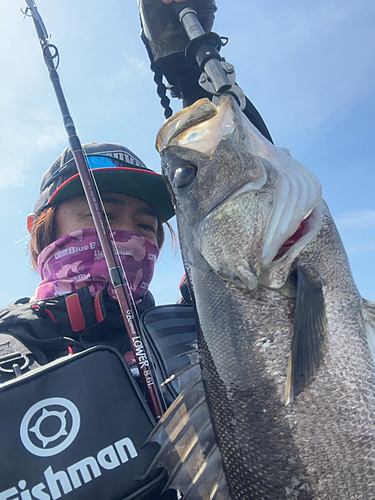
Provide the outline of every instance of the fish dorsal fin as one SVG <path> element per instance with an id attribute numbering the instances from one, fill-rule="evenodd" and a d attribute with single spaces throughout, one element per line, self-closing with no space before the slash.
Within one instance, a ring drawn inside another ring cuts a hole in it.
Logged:
<path id="1" fill-rule="evenodd" d="M 297 293 L 295 307 L 291 347 L 286 385 L 286 404 L 291 403 L 294 397 L 308 387 L 318 370 L 324 357 L 325 344 L 326 340 L 326 319 L 324 298 L 321 285 L 312 278 L 304 273 L 299 269 L 297 272 Z"/>
<path id="2" fill-rule="evenodd" d="M 375 302 L 369 301 L 365 299 L 362 299 L 362 307 L 364 322 L 367 338 L 372 356 L 375 364 Z"/>

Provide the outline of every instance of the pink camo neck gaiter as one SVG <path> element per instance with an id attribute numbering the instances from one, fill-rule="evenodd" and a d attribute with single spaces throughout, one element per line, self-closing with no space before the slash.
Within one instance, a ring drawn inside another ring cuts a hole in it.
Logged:
<path id="1" fill-rule="evenodd" d="M 38 269 L 42 280 L 39 284 L 30 302 L 55 297 L 73 292 L 80 288 L 87 286 L 93 296 L 104 288 L 106 284 L 110 281 L 107 267 L 99 240 L 95 229 L 82 229 L 64 236 L 43 249 L 38 258 Z M 146 294 L 151 280 L 153 276 L 155 264 L 159 254 L 159 248 L 154 244 L 136 232 L 121 230 L 112 231 L 120 259 L 124 267 L 133 297 L 136 302 Z M 111 297 L 116 299 L 115 293 L 111 283 L 107 289 Z"/>

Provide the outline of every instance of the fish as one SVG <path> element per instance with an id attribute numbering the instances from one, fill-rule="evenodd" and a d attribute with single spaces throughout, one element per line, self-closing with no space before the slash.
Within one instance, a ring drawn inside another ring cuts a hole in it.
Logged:
<path id="1" fill-rule="evenodd" d="M 175 208 L 182 256 L 196 311 L 198 349 L 196 362 L 181 374 L 181 393 L 163 417 L 150 438 L 162 445 L 157 460 L 170 470 L 169 486 L 176 488 L 184 499 L 364 499 L 375 498 L 375 303 L 362 299 L 354 282 L 345 250 L 329 210 L 323 199 L 320 182 L 312 172 L 292 157 L 287 149 L 276 147 L 263 137 L 241 111 L 233 97 L 223 94 L 217 106 L 207 99 L 200 100 L 170 118 L 160 129 L 156 143 L 161 156 L 163 174 Z"/>

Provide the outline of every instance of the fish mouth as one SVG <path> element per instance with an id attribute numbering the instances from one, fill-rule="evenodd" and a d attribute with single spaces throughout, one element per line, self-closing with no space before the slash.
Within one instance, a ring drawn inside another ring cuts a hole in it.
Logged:
<path id="1" fill-rule="evenodd" d="M 278 248 L 274 250 L 274 256 L 270 262 L 263 267 L 259 279 L 259 284 L 269 288 L 276 289 L 283 287 L 289 275 L 292 266 L 298 256 L 316 236 L 320 230 L 322 225 L 322 218 L 323 202 L 321 199 L 319 202 L 303 220 L 299 223 L 297 228 L 291 235 L 286 237 L 283 242 Z"/>
<path id="2" fill-rule="evenodd" d="M 223 116 L 218 117 L 219 112 L 218 107 L 207 98 L 202 98 L 187 108 L 181 110 L 166 121 L 159 131 L 156 140 L 156 149 L 160 152 L 168 146 L 177 145 L 194 149 L 203 153 L 208 154 L 214 147 L 217 143 L 217 135 L 221 136 L 216 129 L 222 132 L 223 127 L 227 135 L 232 132 L 233 126 L 229 116 L 228 123 L 223 124 Z M 229 115 L 229 101 L 227 99 L 227 114 Z M 207 128 L 207 123 L 215 125 Z"/>
<path id="3" fill-rule="evenodd" d="M 295 245 L 300 246 L 301 242 L 304 242 L 309 235 L 314 229 L 315 223 L 315 214 L 313 209 L 311 213 L 300 223 L 297 229 L 283 244 L 279 249 L 272 261 L 274 263 L 281 260 L 288 252 L 290 253 Z"/>

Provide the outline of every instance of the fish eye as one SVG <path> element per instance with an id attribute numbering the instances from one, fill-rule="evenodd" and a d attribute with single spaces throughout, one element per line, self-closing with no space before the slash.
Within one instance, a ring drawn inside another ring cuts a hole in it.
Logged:
<path id="1" fill-rule="evenodd" d="M 192 164 L 182 166 L 178 167 L 175 171 L 173 182 L 176 188 L 182 188 L 187 186 L 195 179 L 197 172 L 197 167 Z"/>

